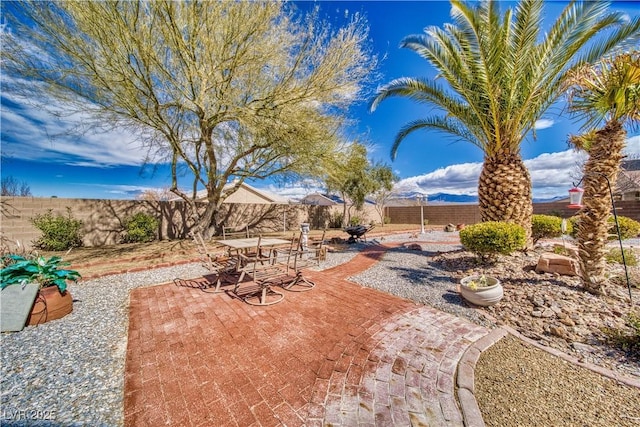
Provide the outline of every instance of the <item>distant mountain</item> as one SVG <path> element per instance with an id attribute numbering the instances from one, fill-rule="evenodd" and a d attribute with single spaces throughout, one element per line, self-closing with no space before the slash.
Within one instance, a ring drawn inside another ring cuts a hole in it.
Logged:
<path id="1" fill-rule="evenodd" d="M 555 196 L 557 197 L 549 198 L 535 198 L 533 199 L 533 203 L 544 203 L 555 202 L 568 199 L 568 196 Z"/>
<path id="2" fill-rule="evenodd" d="M 429 194 L 427 198 L 427 204 L 441 204 L 448 203 L 469 204 L 478 203 L 478 195 L 463 195 L 444 193 L 437 193 L 435 194 Z M 388 203 L 389 206 L 398 205 L 398 206 L 413 205 L 417 205 L 418 202 L 415 194 L 410 194 L 409 193 L 400 195 Z M 559 201 L 568 198 L 565 196 L 557 196 L 552 198 L 534 198 L 532 203 L 545 203 Z"/>
<path id="3" fill-rule="evenodd" d="M 478 203 L 478 195 L 460 195 L 444 193 L 437 193 L 428 195 L 428 203 Z"/>

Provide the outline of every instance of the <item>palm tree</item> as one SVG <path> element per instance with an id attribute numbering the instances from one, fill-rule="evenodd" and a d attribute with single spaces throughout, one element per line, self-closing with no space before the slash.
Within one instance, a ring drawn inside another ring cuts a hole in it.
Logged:
<path id="1" fill-rule="evenodd" d="M 570 109 L 586 120 L 583 129 L 592 129 L 586 134 L 570 139 L 573 144 L 587 151 L 589 156 L 584 168 L 584 206 L 579 215 L 579 225 L 577 234 L 581 267 L 581 277 L 586 290 L 595 294 L 604 294 L 607 281 L 605 274 L 605 255 L 609 229 L 608 222 L 612 205 L 610 189 L 614 188 L 622 159 L 626 136 L 625 126 L 633 126 L 640 123 L 640 51 L 634 51 L 627 54 L 622 54 L 610 59 L 604 59 L 592 66 L 585 66 L 575 71 L 569 80 L 570 88 Z M 593 129 L 604 121 L 604 126 L 597 131 Z"/>
<path id="2" fill-rule="evenodd" d="M 410 122 L 401 128 L 392 147 L 391 157 L 395 158 L 399 145 L 407 135 L 422 129 L 439 130 L 472 143 L 484 151 L 484 161 L 478 187 L 481 221 L 510 221 L 518 223 L 530 232 L 532 209 L 531 180 L 520 154 L 521 143 L 544 113 L 562 94 L 567 72 L 576 65 L 593 62 L 640 31 L 640 17 L 626 23 L 623 14 L 608 12 L 606 2 L 569 3 L 546 34 L 542 32 L 542 2 L 538 0 L 524 0 L 501 16 L 498 2 L 486 1 L 471 5 L 455 0 L 451 0 L 453 24 L 445 24 L 443 28 L 428 27 L 424 34 L 407 36 L 400 46 L 413 50 L 428 61 L 438 72 L 438 78 L 444 80 L 446 86 L 425 78 L 399 78 L 380 88 L 371 106 L 374 111 L 383 100 L 394 96 L 407 97 L 433 108 L 434 113 L 426 118 Z"/>

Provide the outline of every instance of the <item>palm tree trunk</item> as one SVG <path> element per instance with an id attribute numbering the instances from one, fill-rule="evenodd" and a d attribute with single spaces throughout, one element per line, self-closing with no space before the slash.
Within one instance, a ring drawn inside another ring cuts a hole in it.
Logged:
<path id="1" fill-rule="evenodd" d="M 612 209 L 612 203 L 607 178 L 613 190 L 615 185 L 620 166 L 626 133 L 620 122 L 614 121 L 606 124 L 604 128 L 596 132 L 595 138 L 589 150 L 589 157 L 584 169 L 584 208 L 580 211 L 577 235 L 581 268 L 581 276 L 585 289 L 591 293 L 598 295 L 606 293 L 604 287 L 607 283 L 605 272 L 606 263 L 605 258 L 609 226 L 608 222 Z"/>
<path id="2" fill-rule="evenodd" d="M 532 246 L 531 233 L 531 220 L 533 212 L 530 175 L 521 158 L 518 154 L 500 152 L 490 157 L 485 157 L 482 171 L 479 179 L 478 192 L 481 221 L 500 221 L 517 223 L 524 227 L 527 236 L 527 246 Z"/>

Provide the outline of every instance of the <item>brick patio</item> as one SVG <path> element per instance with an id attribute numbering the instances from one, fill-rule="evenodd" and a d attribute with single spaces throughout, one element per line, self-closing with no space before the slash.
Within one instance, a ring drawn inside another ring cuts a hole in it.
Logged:
<path id="1" fill-rule="evenodd" d="M 360 253 L 350 262 L 322 272 L 308 272 L 318 285 L 310 292 L 287 292 L 285 300 L 273 306 L 255 308 L 225 294 L 204 293 L 198 289 L 167 284 L 131 291 L 129 334 L 126 362 L 124 412 L 126 426 L 370 426 L 463 426 L 462 416 L 454 396 L 455 372 L 461 357 L 469 346 L 488 333 L 487 329 L 429 307 L 349 282 L 346 278 L 368 268 L 380 259 L 386 247 L 373 246 Z"/>

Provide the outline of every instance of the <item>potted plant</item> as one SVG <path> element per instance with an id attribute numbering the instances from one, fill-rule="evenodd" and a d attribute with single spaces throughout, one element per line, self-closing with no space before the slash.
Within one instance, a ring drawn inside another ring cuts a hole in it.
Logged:
<path id="1" fill-rule="evenodd" d="M 502 286 L 497 278 L 484 275 L 473 275 L 461 279 L 460 292 L 463 298 L 473 304 L 481 306 L 487 306 L 495 304 L 503 298 L 503 290 Z"/>
<path id="2" fill-rule="evenodd" d="M 39 291 L 26 324 L 33 325 L 63 317 L 71 312 L 73 308 L 71 295 L 67 288 L 67 281 L 77 282 L 81 276 L 77 271 L 60 268 L 70 263 L 63 263 L 61 258 L 56 256 L 48 258 L 41 256 L 27 258 L 17 255 L 6 255 L 2 260 L 3 267 L 0 271 L 1 288 L 12 285 L 23 285 L 29 283 L 38 283 Z"/>

